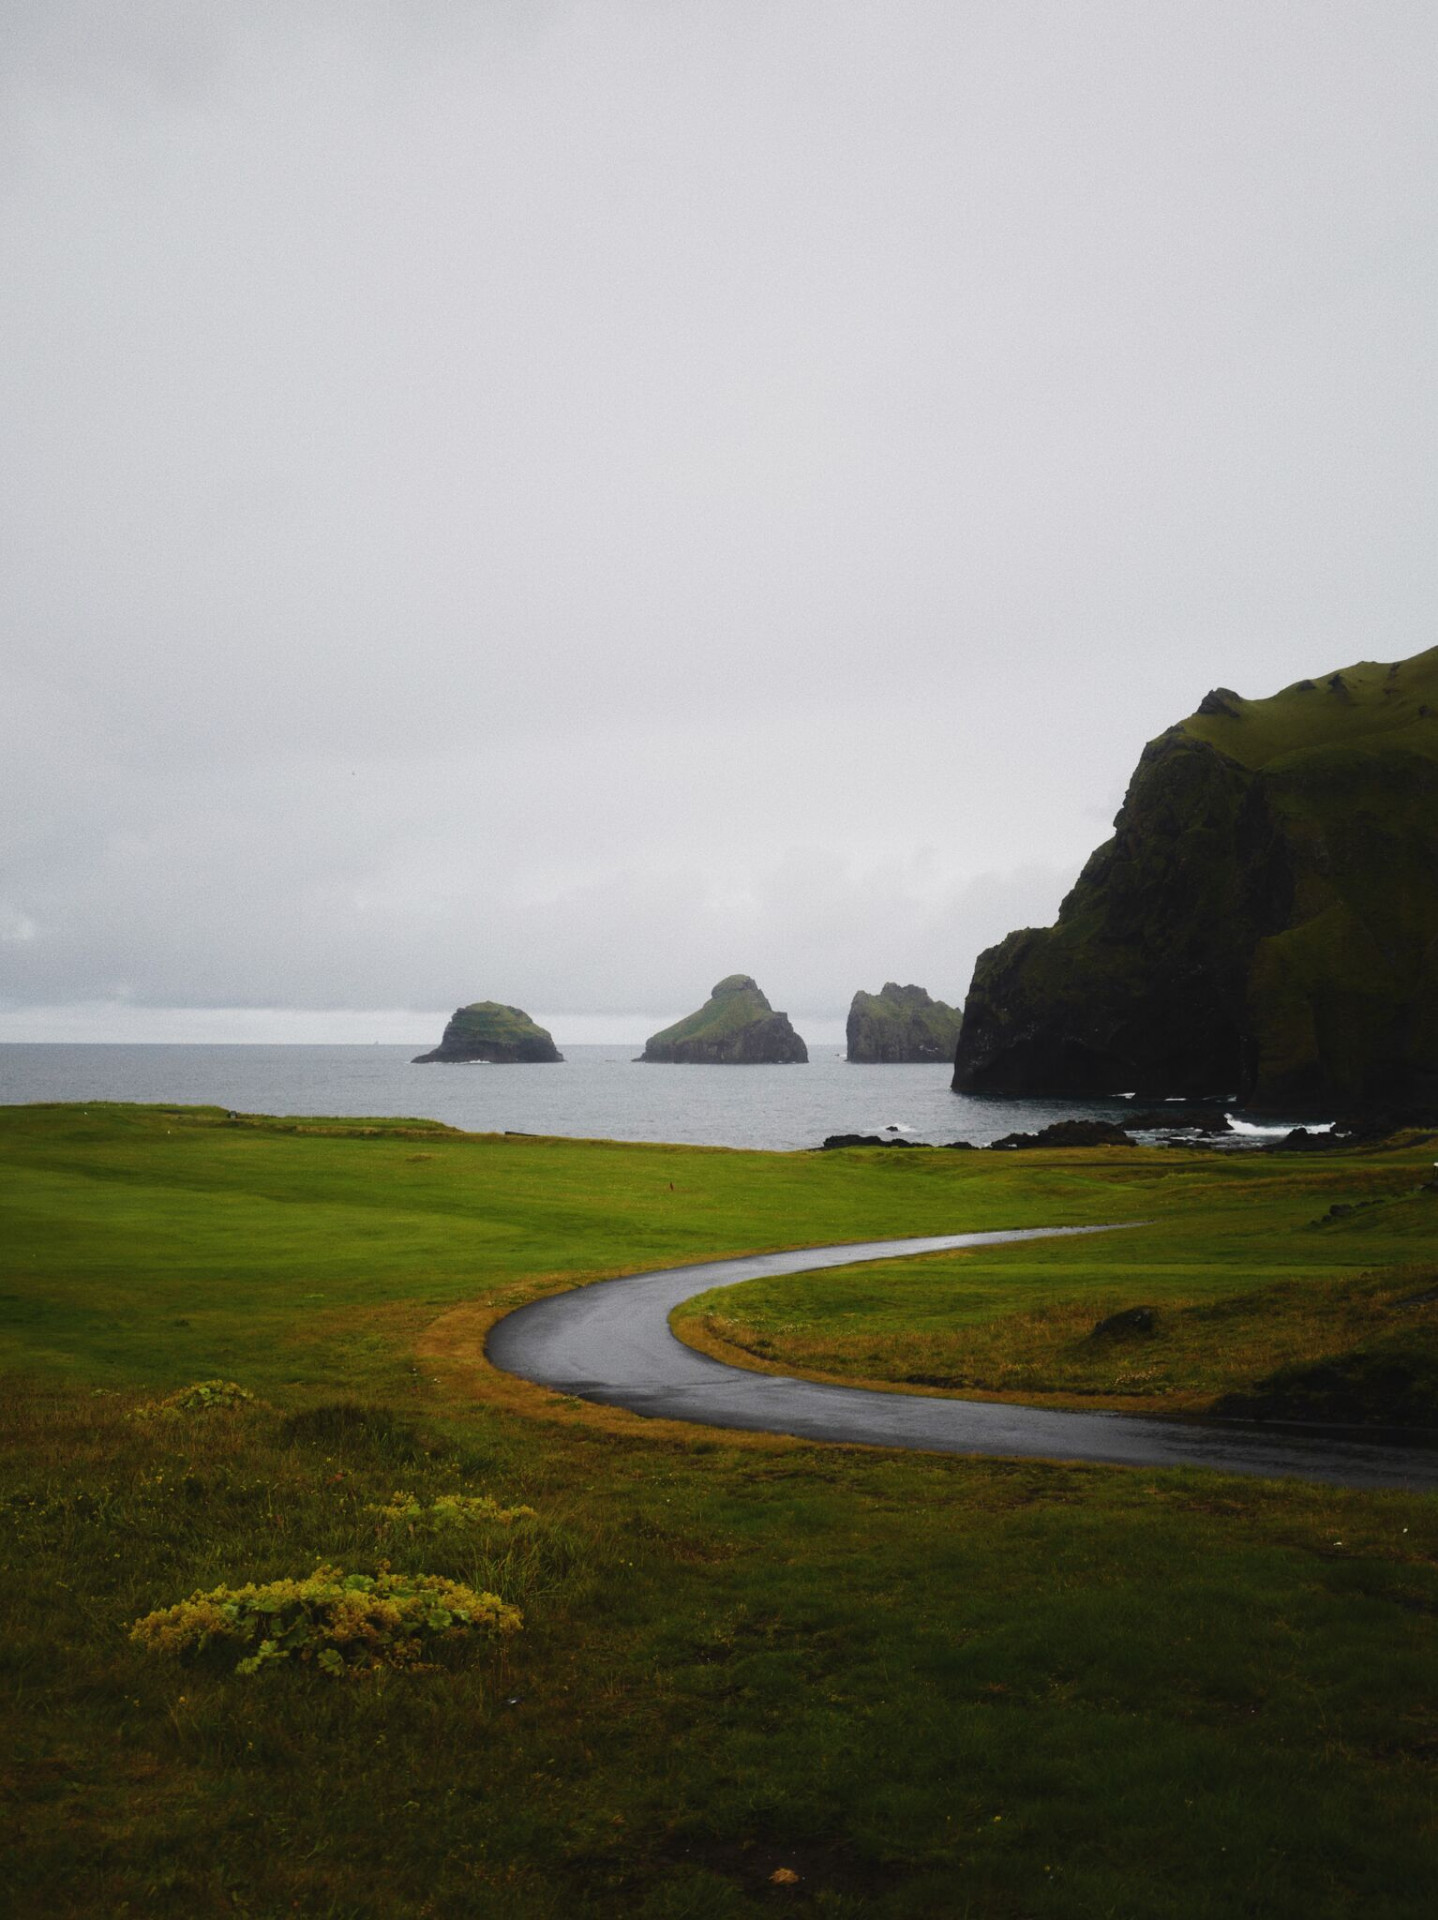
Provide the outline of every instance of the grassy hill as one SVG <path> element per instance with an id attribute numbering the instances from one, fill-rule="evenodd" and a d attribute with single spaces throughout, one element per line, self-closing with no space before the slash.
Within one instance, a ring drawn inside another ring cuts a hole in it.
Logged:
<path id="1" fill-rule="evenodd" d="M 1230 711 L 1198 712 L 1181 723 L 1184 732 L 1211 745 L 1250 769 L 1263 768 L 1296 754 L 1337 749 L 1399 750 L 1438 760 L 1438 728 L 1431 723 L 1438 714 L 1438 646 L 1394 664 L 1364 661 L 1293 685 L 1268 698 L 1250 699 L 1220 689 L 1222 704 Z"/>

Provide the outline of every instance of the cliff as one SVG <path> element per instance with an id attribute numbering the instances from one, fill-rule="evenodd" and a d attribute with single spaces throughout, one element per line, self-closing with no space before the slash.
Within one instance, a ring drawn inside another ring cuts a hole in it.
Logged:
<path id="1" fill-rule="evenodd" d="M 808 1063 L 807 1049 L 784 1013 L 775 1012 L 752 978 L 738 973 L 718 982 L 703 1008 L 648 1039 L 642 1058 L 645 1062 L 719 1064 Z"/>
<path id="2" fill-rule="evenodd" d="M 433 1051 L 415 1057 L 414 1063 L 458 1063 L 475 1062 L 508 1063 L 558 1062 L 562 1059 L 548 1031 L 536 1025 L 524 1011 L 489 1000 L 458 1008 L 447 1024 L 439 1045 Z"/>
<path id="3" fill-rule="evenodd" d="M 859 990 L 854 996 L 847 1020 L 847 1059 L 857 1063 L 897 1063 L 948 1060 L 953 1057 L 960 1026 L 960 1011 L 934 999 L 921 987 L 887 982 L 878 996 Z"/>
<path id="4" fill-rule="evenodd" d="M 1052 928 L 1019 931 L 979 956 L 955 1054 L 955 1090 L 1072 1095 L 1119 1093 L 1230 1097 L 1256 1109 L 1348 1108 L 1438 1097 L 1438 647 L 1394 666 L 1364 663 L 1252 702 L 1222 688 L 1144 749 L 1109 841 L 1092 855 Z"/>

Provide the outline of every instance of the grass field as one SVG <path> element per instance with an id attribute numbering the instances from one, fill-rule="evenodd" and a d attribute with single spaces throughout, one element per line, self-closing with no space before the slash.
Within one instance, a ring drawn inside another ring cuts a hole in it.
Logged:
<path id="1" fill-rule="evenodd" d="M 1428 1145 L 1303 1162 L 1251 1156 L 1216 1169 L 1212 1155 L 1189 1156 L 1169 1171 L 1148 1154 L 1131 1171 L 1131 1190 L 1152 1217 L 1109 1240 L 1023 1244 L 752 1281 L 698 1296 L 677 1310 L 673 1325 L 683 1339 L 731 1363 L 843 1381 L 1029 1398 L 1049 1404 L 1140 1411 L 1207 1411 L 1234 1394 L 1290 1397 L 1292 1417 L 1319 1416 L 1346 1423 L 1438 1426 L 1438 1197 Z M 1202 1224 L 1197 1236 L 1174 1228 L 1201 1194 Z M 1107 1183 L 1122 1182 L 1122 1154 L 1108 1156 Z M 1095 1330 L 1139 1308 L 1148 1321 Z M 1325 1404 L 1310 1378 L 1317 1368 L 1330 1380 Z M 1134 1216 L 1115 1192 L 1116 1219 Z"/>
<path id="2" fill-rule="evenodd" d="M 1275 1284 L 1332 1289 L 1431 1257 L 1430 1150 L 1263 1161 L 1165 1153 L 777 1155 L 456 1135 L 419 1123 L 229 1121 L 220 1112 L 98 1107 L 0 1109 L 4 1403 L 3 1666 L 10 1910 L 58 1915 L 611 1916 L 680 1920 L 781 1911 L 838 1916 L 1427 1916 L 1438 1879 L 1434 1816 L 1438 1505 L 1431 1499 L 1165 1473 L 896 1455 L 708 1433 L 596 1410 L 488 1373 L 478 1350 L 489 1318 L 539 1291 L 615 1272 L 766 1247 L 970 1228 L 1127 1219 L 1155 1224 L 1106 1239 L 996 1249 L 920 1279 L 978 1327 L 1065 1301 L 1200 1307 Z M 172 1662 L 131 1642 L 130 1623 L 199 1589 L 304 1576 L 319 1564 L 440 1574 L 499 1594 L 526 1615 L 519 1635 L 442 1652 L 428 1669 L 330 1676 L 292 1662 L 238 1677 L 232 1652 Z M 422 1507 L 455 1492 L 533 1507 L 535 1516 L 429 1531 L 378 1514 L 402 1490 Z M 187 1381 L 235 1377 L 261 1398 L 239 1410 L 134 1416 Z M 829 1275 L 894 1303 L 900 1269 Z M 1379 1201 L 1317 1227 L 1331 1205 Z"/>

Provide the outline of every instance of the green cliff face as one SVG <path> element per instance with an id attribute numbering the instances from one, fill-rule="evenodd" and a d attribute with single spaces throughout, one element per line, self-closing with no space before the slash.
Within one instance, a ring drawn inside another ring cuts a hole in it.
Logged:
<path id="1" fill-rule="evenodd" d="M 1438 647 L 1394 666 L 1364 663 L 1254 702 L 1219 688 L 1190 717 L 1146 746 L 1109 840 L 1090 859 L 1051 929 L 1018 931 L 979 957 L 956 1050 L 955 1090 L 1074 1095 L 1119 1092 L 1238 1096 L 1250 1107 L 1290 1109 L 1438 1100 Z"/>
<path id="2" fill-rule="evenodd" d="M 879 995 L 856 991 L 847 1020 L 847 1059 L 859 1063 L 898 1063 L 948 1060 L 953 1057 L 960 1026 L 960 1011 L 934 999 L 921 987 L 887 982 Z"/>
<path id="3" fill-rule="evenodd" d="M 807 1063 L 807 1049 L 784 1013 L 776 1013 L 751 977 L 737 973 L 718 982 L 702 1009 L 648 1039 L 642 1058 L 646 1062 L 701 1064 L 770 1064 Z"/>
<path id="4" fill-rule="evenodd" d="M 524 1011 L 487 1000 L 457 1009 L 447 1024 L 438 1048 L 416 1057 L 415 1063 L 444 1062 L 454 1063 L 475 1062 L 506 1063 L 557 1062 L 563 1060 L 548 1031 L 536 1025 Z"/>

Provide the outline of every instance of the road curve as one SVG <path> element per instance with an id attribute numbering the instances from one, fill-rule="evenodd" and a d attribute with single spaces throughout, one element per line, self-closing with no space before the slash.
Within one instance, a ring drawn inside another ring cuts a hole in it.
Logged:
<path id="1" fill-rule="evenodd" d="M 631 1275 L 536 1300 L 495 1323 L 485 1346 L 495 1367 L 561 1392 L 642 1414 L 713 1426 L 778 1433 L 808 1440 L 942 1452 L 1165 1467 L 1206 1467 L 1232 1473 L 1359 1487 L 1425 1488 L 1438 1486 L 1438 1451 L 1111 1413 L 1084 1413 L 826 1384 L 734 1368 L 684 1346 L 669 1329 L 668 1316 L 678 1304 L 710 1288 L 760 1277 L 953 1249 L 1112 1230 L 1100 1226 L 941 1235 L 792 1250 Z"/>

